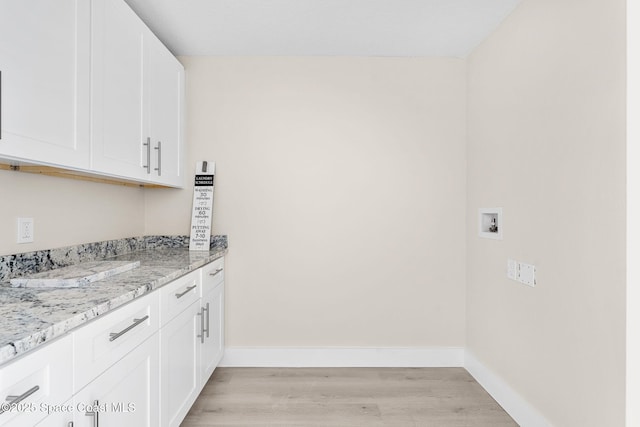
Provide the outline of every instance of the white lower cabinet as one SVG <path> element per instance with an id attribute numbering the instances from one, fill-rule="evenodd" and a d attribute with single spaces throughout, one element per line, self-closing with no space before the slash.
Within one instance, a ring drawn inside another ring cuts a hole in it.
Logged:
<path id="1" fill-rule="evenodd" d="M 41 426 L 46 427 L 168 427 L 179 426 L 223 356 L 224 342 L 224 258 L 219 259 L 113 311 L 61 338 L 0 368 L 0 400 L 15 403 L 15 411 L 0 411 L 0 426 L 23 427 Z"/>
<path id="2" fill-rule="evenodd" d="M 77 330 L 74 334 L 74 392 L 77 392 L 152 335 L 158 331 L 160 323 L 159 304 L 158 292 L 139 298 L 116 310 L 98 318 L 89 324 Z"/>
<path id="3" fill-rule="evenodd" d="M 70 356 L 73 344 L 71 335 L 67 335 L 45 346 L 36 352 L 28 354 L 6 366 L 0 368 L 0 400 L 10 406 L 0 408 L 0 426 L 23 427 L 31 427 L 47 416 L 46 408 L 52 405 L 61 404 L 71 397 L 72 389 L 72 360 Z"/>
<path id="4" fill-rule="evenodd" d="M 141 344 L 102 374 L 75 396 L 74 401 L 75 410 L 74 421 L 74 427 L 157 427 L 159 423 L 159 380 L 158 376 L 159 364 L 159 338 L 157 332 Z"/>
<path id="5" fill-rule="evenodd" d="M 197 300 L 160 330 L 161 341 L 161 426 L 179 426 L 197 397 L 200 391 L 199 363 L 200 359 L 200 304 Z"/>
<path id="6" fill-rule="evenodd" d="M 224 283 L 218 285 L 203 296 L 201 304 L 204 314 L 205 328 L 204 339 L 202 343 L 201 350 L 200 376 L 202 379 L 202 387 L 206 383 L 220 361 L 223 355 L 224 343 L 223 323 L 224 313 Z"/>
<path id="7" fill-rule="evenodd" d="M 47 406 L 47 411 L 48 415 L 35 426 L 39 427 L 74 427 L 73 418 L 75 409 L 72 399 L 60 405 Z"/>
<path id="8" fill-rule="evenodd" d="M 224 287 L 222 271 L 225 259 L 221 258 L 163 288 L 161 292 L 162 322 L 161 333 L 161 427 L 177 427 L 181 423 L 221 359 L 223 354 L 223 323 Z M 186 309 L 185 302 L 192 302 Z M 177 309 L 183 309 L 180 313 L 176 314 Z"/>
<path id="9" fill-rule="evenodd" d="M 202 306 L 205 311 L 206 329 L 206 337 L 202 347 L 201 377 L 204 386 L 223 356 L 224 342 L 224 258 L 220 258 L 200 268 L 202 284 L 201 286 L 202 292 Z"/>

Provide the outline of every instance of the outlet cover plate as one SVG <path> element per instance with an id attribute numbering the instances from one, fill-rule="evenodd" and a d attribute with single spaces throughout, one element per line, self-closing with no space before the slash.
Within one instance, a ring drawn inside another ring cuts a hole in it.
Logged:
<path id="1" fill-rule="evenodd" d="M 33 218 L 18 218 L 17 223 L 17 244 L 28 243 L 32 243 L 34 240 L 34 223 Z"/>

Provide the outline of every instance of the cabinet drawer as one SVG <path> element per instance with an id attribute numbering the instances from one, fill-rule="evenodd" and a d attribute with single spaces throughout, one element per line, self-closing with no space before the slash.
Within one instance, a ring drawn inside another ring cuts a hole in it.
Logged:
<path id="1" fill-rule="evenodd" d="M 195 302 L 199 300 L 201 293 L 200 286 L 201 288 L 200 271 L 194 271 L 168 284 L 161 288 L 160 293 L 161 321 L 163 326 L 164 325 Z"/>
<path id="2" fill-rule="evenodd" d="M 222 257 L 208 264 L 201 268 L 202 278 L 202 287 L 201 296 L 209 292 L 217 286 L 224 282 L 224 257 Z"/>
<path id="3" fill-rule="evenodd" d="M 47 406 L 61 404 L 71 397 L 72 391 L 73 362 L 71 357 L 73 345 L 72 335 L 68 335 L 34 351 L 18 360 L 0 368 L 0 399 L 2 403 L 12 400 L 15 404 L 13 408 L 5 411 L 0 410 L 0 426 L 33 426 L 47 415 Z"/>
<path id="4" fill-rule="evenodd" d="M 78 391 L 144 341 L 159 329 L 159 292 L 153 292 L 148 295 L 134 301 L 108 314 L 81 328 L 73 334 L 74 340 L 74 355 L 75 361 L 74 392 Z"/>

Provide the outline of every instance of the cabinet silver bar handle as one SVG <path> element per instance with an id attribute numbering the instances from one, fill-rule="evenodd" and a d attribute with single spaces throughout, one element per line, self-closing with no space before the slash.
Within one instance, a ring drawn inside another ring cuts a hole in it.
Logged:
<path id="1" fill-rule="evenodd" d="M 147 162 L 145 166 L 142 166 L 147 170 L 147 174 L 150 174 L 151 168 L 151 151 L 150 153 L 151 146 L 150 137 L 147 137 L 147 142 L 142 144 L 147 147 L 147 153 L 146 158 L 147 156 Z"/>
<path id="2" fill-rule="evenodd" d="M 93 427 L 99 427 L 99 413 L 97 409 L 99 406 L 99 402 L 100 401 L 96 400 L 93 403 L 93 407 L 96 408 L 96 411 L 89 411 L 85 412 L 85 416 L 89 416 L 93 417 Z"/>
<path id="3" fill-rule="evenodd" d="M 210 275 L 211 277 L 212 275 L 212 277 L 217 275 L 218 274 L 223 271 L 223 268 L 221 267 L 217 269 L 216 270 L 215 272 L 211 272 Z"/>
<path id="4" fill-rule="evenodd" d="M 154 148 L 157 150 L 157 158 L 158 164 L 157 162 L 158 167 L 156 168 L 153 169 L 158 172 L 158 176 L 161 176 L 161 167 L 162 163 L 161 158 L 161 152 L 162 150 L 161 141 L 158 141 L 158 145 Z"/>
<path id="5" fill-rule="evenodd" d="M 6 396 L 7 405 L 3 405 L 0 409 L 0 414 L 4 413 L 8 409 L 13 405 L 15 405 L 21 402 L 39 390 L 41 388 L 37 385 L 20 395 L 10 395 Z"/>
<path id="6" fill-rule="evenodd" d="M 116 333 L 110 333 L 109 341 L 113 341 L 115 340 L 135 327 L 142 323 L 149 318 L 149 314 L 143 317 L 144 318 L 136 319 L 134 318 L 132 324 L 121 331 Z"/>
<path id="7" fill-rule="evenodd" d="M 204 308 L 201 308 L 200 313 L 197 313 L 198 316 L 200 316 L 200 321 L 201 333 L 196 337 L 200 338 L 202 345 L 204 342 L 205 337 L 204 334 L 205 330 L 204 323 Z"/>
<path id="8" fill-rule="evenodd" d="M 207 307 L 202 310 L 206 311 L 206 337 L 209 338 L 210 326 L 210 314 L 209 305 L 211 305 L 207 302 L 206 306 Z"/>
<path id="9" fill-rule="evenodd" d="M 175 296 L 175 297 L 179 299 L 180 298 L 188 293 L 192 290 L 196 288 L 198 286 L 196 285 L 192 285 L 194 286 L 187 287 L 184 291 L 180 293 L 176 293 Z"/>
<path id="10" fill-rule="evenodd" d="M 67 427 L 74 427 L 74 425 L 73 421 L 70 421 L 67 425 Z"/>

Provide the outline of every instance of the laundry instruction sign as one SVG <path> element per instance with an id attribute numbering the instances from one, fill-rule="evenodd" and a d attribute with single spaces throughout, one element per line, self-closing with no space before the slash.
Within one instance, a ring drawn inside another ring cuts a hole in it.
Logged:
<path id="1" fill-rule="evenodd" d="M 210 248 L 210 243 L 212 216 L 214 187 L 215 163 L 204 161 L 197 163 L 194 183 L 193 206 L 189 250 L 204 250 L 208 251 Z"/>

